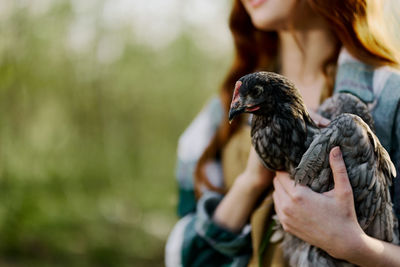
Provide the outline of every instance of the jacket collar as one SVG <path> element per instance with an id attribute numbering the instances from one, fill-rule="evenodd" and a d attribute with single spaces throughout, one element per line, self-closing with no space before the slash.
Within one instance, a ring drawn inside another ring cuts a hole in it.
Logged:
<path id="1" fill-rule="evenodd" d="M 358 60 L 353 57 L 343 48 L 339 56 L 337 73 L 335 82 L 335 86 L 334 93 L 345 92 L 350 93 L 358 97 L 366 103 L 372 103 L 374 100 L 373 79 L 374 73 L 375 68 L 369 65 L 367 65 Z"/>

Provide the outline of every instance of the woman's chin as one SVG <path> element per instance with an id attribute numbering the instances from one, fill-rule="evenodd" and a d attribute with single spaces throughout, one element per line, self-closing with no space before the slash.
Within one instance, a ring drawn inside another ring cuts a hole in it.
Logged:
<path id="1" fill-rule="evenodd" d="M 286 28 L 286 25 L 285 20 L 279 19 L 278 18 L 276 19 L 270 20 L 272 19 L 267 19 L 264 17 L 256 18 L 258 17 L 252 17 L 252 22 L 255 28 L 265 31 L 275 31 L 282 30 Z"/>

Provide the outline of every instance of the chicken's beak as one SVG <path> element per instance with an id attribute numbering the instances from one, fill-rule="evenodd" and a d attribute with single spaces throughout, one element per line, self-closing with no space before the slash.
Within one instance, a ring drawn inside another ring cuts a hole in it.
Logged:
<path id="1" fill-rule="evenodd" d="M 231 107 L 229 113 L 229 121 L 230 125 L 231 123 L 236 116 L 244 112 L 245 110 L 245 106 L 241 106 L 241 104 L 238 100 L 237 102 L 232 102 Z"/>

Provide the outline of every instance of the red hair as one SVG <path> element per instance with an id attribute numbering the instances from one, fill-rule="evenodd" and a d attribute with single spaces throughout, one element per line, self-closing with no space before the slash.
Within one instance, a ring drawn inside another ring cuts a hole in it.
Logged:
<path id="1" fill-rule="evenodd" d="M 326 78 L 326 90 L 322 93 L 321 100 L 330 96 L 333 92 L 335 72 L 330 71 L 336 63 L 340 48 L 342 44 L 355 57 L 368 64 L 375 66 L 389 65 L 398 67 L 399 58 L 394 50 L 389 46 L 390 42 L 386 41 L 385 35 L 377 31 L 378 27 L 373 27 L 371 22 L 375 23 L 383 21 L 379 12 L 372 10 L 377 10 L 376 0 L 336 0 L 332 1 L 320 0 L 307 0 L 312 9 L 327 20 L 337 38 L 337 46 L 333 53 L 326 61 L 322 67 Z M 235 0 L 233 6 L 230 17 L 230 29 L 233 36 L 235 53 L 234 61 L 223 82 L 220 92 L 220 96 L 225 114 L 228 114 L 235 82 L 243 75 L 259 70 L 277 71 L 278 37 L 276 32 L 267 32 L 256 29 L 240 0 Z M 210 189 L 222 193 L 226 192 L 224 188 L 218 188 L 211 184 L 204 173 L 204 167 L 207 162 L 215 158 L 238 128 L 241 123 L 239 118 L 229 125 L 227 120 L 223 120 L 219 128 L 200 158 L 195 169 L 195 191 L 197 196 L 201 196 L 201 188 L 204 184 Z"/>

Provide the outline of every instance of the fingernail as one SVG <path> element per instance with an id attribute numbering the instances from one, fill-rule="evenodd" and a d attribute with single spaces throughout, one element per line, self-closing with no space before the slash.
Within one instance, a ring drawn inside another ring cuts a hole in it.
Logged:
<path id="1" fill-rule="evenodd" d="M 321 125 L 326 126 L 329 124 L 330 124 L 330 120 L 329 120 L 325 118 L 321 118 L 320 123 Z"/>
<path id="2" fill-rule="evenodd" d="M 334 147 L 332 153 L 333 153 L 333 157 L 335 158 L 339 158 L 341 155 L 341 151 L 339 147 Z"/>

